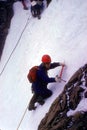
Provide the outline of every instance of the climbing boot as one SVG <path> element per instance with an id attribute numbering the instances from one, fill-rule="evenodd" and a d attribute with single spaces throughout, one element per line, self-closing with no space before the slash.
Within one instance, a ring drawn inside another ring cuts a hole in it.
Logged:
<path id="1" fill-rule="evenodd" d="M 41 96 L 40 95 L 37 99 L 37 102 L 41 105 L 43 105 L 45 102 Z"/>
<path id="2" fill-rule="evenodd" d="M 30 101 L 28 108 L 29 111 L 37 109 L 36 108 L 35 103 L 37 102 L 37 98 L 35 94 L 34 94 Z"/>
<path id="3" fill-rule="evenodd" d="M 33 105 L 29 105 L 28 108 L 29 111 L 35 110 L 36 108 L 37 107 Z"/>

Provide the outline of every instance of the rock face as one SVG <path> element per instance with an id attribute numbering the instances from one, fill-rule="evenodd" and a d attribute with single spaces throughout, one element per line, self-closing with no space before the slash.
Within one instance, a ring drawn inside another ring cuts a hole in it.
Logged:
<path id="1" fill-rule="evenodd" d="M 0 60 L 1 58 L 1 57 L 4 46 L 7 34 L 8 34 L 8 32 L 10 25 L 11 19 L 13 15 L 13 2 L 11 1 L 12 2 L 8 2 L 0 1 Z"/>
<path id="2" fill-rule="evenodd" d="M 51 106 L 48 113 L 46 115 L 42 120 L 40 123 L 39 127 L 38 125 L 38 130 L 87 130 L 87 111 L 83 112 L 85 111 L 80 111 L 76 112 L 73 116 L 67 116 L 67 111 L 68 113 L 70 109 L 75 110 L 83 97 L 86 98 L 87 98 L 87 94 L 86 90 L 87 86 L 87 64 L 86 64 L 82 67 L 73 75 L 65 86 L 63 92 L 58 96 L 60 97 L 57 97 Z"/>

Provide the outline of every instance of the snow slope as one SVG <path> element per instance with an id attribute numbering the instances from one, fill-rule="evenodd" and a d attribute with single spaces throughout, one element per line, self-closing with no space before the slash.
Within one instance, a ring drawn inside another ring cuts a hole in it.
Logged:
<path id="1" fill-rule="evenodd" d="M 41 58 L 43 54 L 49 54 L 52 58 L 52 62 L 56 61 L 63 62 L 65 61 L 66 65 L 65 74 L 64 72 L 63 78 L 68 81 L 69 79 L 75 71 L 86 63 L 87 63 L 87 56 L 86 58 L 87 47 L 87 0 L 83 1 L 84 0 L 53 0 L 48 8 L 44 10 L 41 20 L 31 17 L 30 10 L 26 11 L 24 10 L 20 2 L 16 2 L 14 5 L 14 16 L 12 19 L 11 25 L 4 49 L 3 54 L 0 65 L 0 105 L 1 103 L 0 110 L 0 130 L 17 130 L 17 128 L 28 104 L 32 96 L 31 89 L 31 85 L 28 81 L 26 76 L 30 67 L 34 65 L 39 65 L 41 62 Z M 27 110 L 24 118 L 18 130 L 37 130 L 38 125 L 47 112 L 51 104 L 54 100 L 62 91 L 65 84 L 64 82 L 60 83 L 53 83 L 48 86 L 53 92 L 53 96 L 49 99 L 48 98 L 42 108 L 39 104 L 37 110 L 30 112 Z M 78 110 L 86 110 L 87 102 L 84 98 L 81 103 L 78 107 Z M 49 71 L 49 76 L 54 76 L 59 73 L 60 67 L 56 68 L 56 69 Z"/>

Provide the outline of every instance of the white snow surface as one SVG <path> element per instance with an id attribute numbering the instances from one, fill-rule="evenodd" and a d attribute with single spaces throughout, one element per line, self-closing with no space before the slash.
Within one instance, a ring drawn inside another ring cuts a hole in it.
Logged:
<path id="1" fill-rule="evenodd" d="M 29 69 L 34 65 L 39 65 L 41 62 L 41 58 L 43 54 L 49 54 L 52 58 L 52 62 L 65 62 L 66 66 L 64 73 L 62 78 L 68 82 L 69 79 L 74 73 L 76 71 L 86 63 L 87 63 L 87 0 L 53 0 L 49 6 L 43 11 L 40 21 L 36 18 L 32 18 L 30 10 L 23 10 L 23 5 L 19 2 L 14 3 L 14 15 L 11 22 L 11 26 L 9 30 L 9 34 L 8 34 L 3 52 L 2 58 L 0 64 L 0 121 L 0 130 L 18 130 L 33 130 L 37 130 L 40 122 L 48 111 L 52 103 L 55 99 L 62 91 L 64 87 L 65 83 L 64 82 L 58 83 L 52 83 L 48 85 L 49 89 L 53 91 L 53 96 L 46 100 L 43 106 L 38 105 L 37 109 L 34 111 L 29 111 L 27 110 L 19 128 L 18 127 L 22 117 L 32 96 L 31 89 L 31 85 L 28 81 L 27 76 Z M 68 115 L 72 114 L 77 111 L 87 111 L 87 99 L 83 98 L 75 111 L 69 111 Z M 60 72 L 61 67 L 57 67 L 49 72 L 49 76 L 53 77 Z"/>

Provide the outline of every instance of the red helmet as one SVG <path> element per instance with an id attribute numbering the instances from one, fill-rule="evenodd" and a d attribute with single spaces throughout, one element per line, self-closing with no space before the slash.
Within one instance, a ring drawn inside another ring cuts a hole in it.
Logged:
<path id="1" fill-rule="evenodd" d="M 42 62 L 45 63 L 50 63 L 51 61 L 51 57 L 48 55 L 46 54 L 42 56 Z"/>

